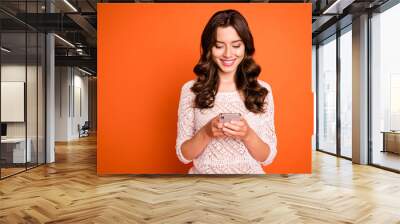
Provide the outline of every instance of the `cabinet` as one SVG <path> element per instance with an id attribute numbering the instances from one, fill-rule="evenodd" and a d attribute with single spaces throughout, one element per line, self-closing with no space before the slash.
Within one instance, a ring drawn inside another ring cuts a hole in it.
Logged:
<path id="1" fill-rule="evenodd" d="M 400 131 L 389 131 L 387 132 L 382 132 L 383 134 L 383 152 L 390 152 L 400 154 Z"/>

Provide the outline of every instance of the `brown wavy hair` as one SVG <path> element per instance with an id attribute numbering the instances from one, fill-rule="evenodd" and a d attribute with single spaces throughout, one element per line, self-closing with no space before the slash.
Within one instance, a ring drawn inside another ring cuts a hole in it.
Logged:
<path id="1" fill-rule="evenodd" d="M 257 78 L 261 71 L 261 67 L 254 61 L 253 56 L 255 51 L 253 38 L 246 20 L 238 11 L 230 9 L 216 12 L 210 19 L 204 29 L 201 38 L 201 56 L 198 63 L 195 66 L 193 70 L 197 78 L 191 89 L 195 95 L 195 107 L 202 109 L 213 107 L 216 94 L 219 86 L 218 65 L 213 61 L 211 52 L 212 48 L 216 43 L 216 31 L 218 27 L 224 27 L 232 26 L 236 31 L 245 45 L 245 54 L 235 73 L 235 80 L 236 88 L 243 93 L 245 106 L 250 111 L 256 113 L 261 113 L 265 112 L 264 101 L 268 93 L 267 89 L 258 83 Z"/>

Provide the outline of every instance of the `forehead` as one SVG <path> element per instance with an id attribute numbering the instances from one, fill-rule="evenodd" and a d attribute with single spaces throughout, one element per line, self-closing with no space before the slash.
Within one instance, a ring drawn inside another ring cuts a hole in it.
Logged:
<path id="1" fill-rule="evenodd" d="M 241 40 L 241 39 L 237 32 L 232 26 L 227 26 L 229 27 L 218 27 L 216 31 L 216 41 L 221 42 L 226 42 L 228 43 L 234 41 Z"/>

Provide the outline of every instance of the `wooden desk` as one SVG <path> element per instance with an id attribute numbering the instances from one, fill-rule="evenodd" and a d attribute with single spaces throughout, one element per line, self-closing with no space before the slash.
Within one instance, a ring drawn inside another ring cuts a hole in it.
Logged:
<path id="1" fill-rule="evenodd" d="M 383 148 L 382 152 L 390 152 L 400 154 L 400 131 L 385 131 L 380 133 L 383 133 Z"/>
<path id="2" fill-rule="evenodd" d="M 1 154 L 2 158 L 0 159 L 4 159 L 7 163 L 20 163 L 31 162 L 31 146 L 32 142 L 30 138 L 27 138 L 27 142 L 26 153 L 25 155 L 25 138 L 7 138 L 5 139 L 1 139 L 1 150 L 2 150 Z"/>

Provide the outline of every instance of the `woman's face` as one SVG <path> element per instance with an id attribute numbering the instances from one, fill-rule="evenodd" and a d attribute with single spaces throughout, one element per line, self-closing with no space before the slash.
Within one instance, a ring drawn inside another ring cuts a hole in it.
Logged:
<path id="1" fill-rule="evenodd" d="M 225 73 L 231 74 L 236 72 L 238 66 L 244 58 L 245 52 L 245 47 L 243 42 L 240 37 L 236 31 L 231 25 L 227 27 L 218 27 L 216 31 L 216 44 L 212 48 L 212 58 L 214 62 L 218 65 L 220 72 Z"/>

